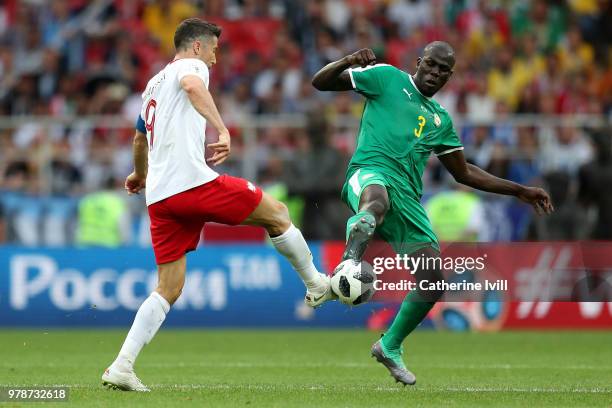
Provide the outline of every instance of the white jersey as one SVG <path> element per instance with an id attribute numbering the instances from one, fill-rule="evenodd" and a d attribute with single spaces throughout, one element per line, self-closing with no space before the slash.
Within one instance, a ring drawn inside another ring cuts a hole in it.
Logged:
<path id="1" fill-rule="evenodd" d="M 209 167 L 205 160 L 205 137 L 206 121 L 193 107 L 187 95 L 180 86 L 181 79 L 187 75 L 195 75 L 201 78 L 207 88 L 209 84 L 209 71 L 205 63 L 197 59 L 187 58 L 173 61 L 151 79 L 142 95 L 143 103 L 141 115 L 145 123 L 149 145 L 148 162 L 148 170 L 146 182 L 146 204 L 150 205 L 171 196 L 214 180 L 219 175 Z"/>

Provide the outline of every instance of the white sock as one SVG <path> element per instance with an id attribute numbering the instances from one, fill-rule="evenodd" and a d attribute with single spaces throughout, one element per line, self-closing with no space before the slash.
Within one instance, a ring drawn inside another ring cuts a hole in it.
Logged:
<path id="1" fill-rule="evenodd" d="M 299 229 L 298 230 L 292 223 L 286 232 L 279 236 L 270 238 L 274 246 L 278 252 L 285 256 L 299 275 L 308 289 L 317 289 L 322 286 L 321 274 L 317 270 L 313 263 L 313 258 L 310 250 Z"/>
<path id="2" fill-rule="evenodd" d="M 160 327 L 170 309 L 170 304 L 158 292 L 154 291 L 143 303 L 138 310 L 133 323 L 116 360 L 113 364 L 121 368 L 131 370 L 136 359 L 139 353 L 144 346 L 150 342 Z"/>

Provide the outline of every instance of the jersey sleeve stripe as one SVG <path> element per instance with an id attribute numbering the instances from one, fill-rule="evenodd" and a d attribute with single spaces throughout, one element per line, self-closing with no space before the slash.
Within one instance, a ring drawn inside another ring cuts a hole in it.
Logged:
<path id="1" fill-rule="evenodd" d="M 391 65 L 382 63 L 381 64 L 369 65 L 365 67 L 352 68 L 352 70 L 356 71 L 361 72 L 376 68 L 380 67 L 389 66 Z"/>
<path id="2" fill-rule="evenodd" d="M 353 75 L 353 69 L 351 68 L 350 67 L 348 71 L 351 82 L 353 89 L 356 89 L 356 86 Z"/>
<path id="3" fill-rule="evenodd" d="M 439 153 L 436 153 L 436 156 L 440 156 L 451 153 L 457 151 L 464 150 L 464 148 L 463 146 L 459 146 L 461 147 L 452 148 Z"/>

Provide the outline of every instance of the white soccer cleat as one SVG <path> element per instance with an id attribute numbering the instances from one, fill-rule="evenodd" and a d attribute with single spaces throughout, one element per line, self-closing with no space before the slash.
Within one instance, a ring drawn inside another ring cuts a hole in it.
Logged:
<path id="1" fill-rule="evenodd" d="M 339 298 L 332 290 L 330 281 L 330 277 L 325 275 L 321 274 L 322 285 L 320 286 L 323 288 L 317 291 L 313 291 L 307 290 L 304 301 L 307 306 L 314 308 L 318 307 L 327 301 L 336 300 Z"/>
<path id="2" fill-rule="evenodd" d="M 133 370 L 125 371 L 121 371 L 112 365 L 105 370 L 102 376 L 102 384 L 110 389 L 117 389 L 125 391 L 150 392 L 150 389 L 141 382 L 135 374 Z"/>

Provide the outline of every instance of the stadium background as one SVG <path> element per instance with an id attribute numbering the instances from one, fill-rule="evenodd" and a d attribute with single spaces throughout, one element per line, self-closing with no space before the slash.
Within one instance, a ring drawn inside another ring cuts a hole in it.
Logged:
<path id="1" fill-rule="evenodd" d="M 529 208 L 510 198 L 479 193 L 458 187 L 433 157 L 424 176 L 427 207 L 440 240 L 493 242 L 503 248 L 510 240 L 547 242 L 528 253 L 533 259 L 550 250 L 554 261 L 564 250 L 563 242 L 612 240 L 612 189 L 612 154 L 610 125 L 612 110 L 612 2 L 591 0 L 557 1 L 339 1 L 248 1 L 6 0 L 0 7 L 0 298 L 2 326 L 129 325 L 132 314 L 154 282 L 154 265 L 143 196 L 129 197 L 122 191 L 123 180 L 132 169 L 131 146 L 134 122 L 140 111 L 140 94 L 148 79 L 173 57 L 173 30 L 184 17 L 201 16 L 223 26 L 218 62 L 211 72 L 211 89 L 232 135 L 232 158 L 218 170 L 248 178 L 288 204 L 293 218 L 311 244 L 319 266 L 329 271 L 337 260 L 338 240 L 342 240 L 348 211 L 338 198 L 346 164 L 353 148 L 363 100 L 354 93 L 320 93 L 310 85 L 310 77 L 323 65 L 357 49 L 371 46 L 380 60 L 411 71 L 425 43 L 442 38 L 454 45 L 458 58 L 453 80 L 435 98 L 449 111 L 465 146 L 466 158 L 496 175 L 527 184 L 546 186 L 558 211 L 550 217 L 536 218 Z M 189 257 L 189 277 L 182 303 L 169 317 L 168 324 L 195 326 L 382 326 L 386 315 L 373 305 L 348 311 L 338 304 L 314 313 L 300 306 L 303 290 L 291 269 L 267 244 L 262 230 L 208 225 L 203 235 L 203 247 Z M 601 306 L 595 315 L 575 303 L 528 309 L 524 326 L 555 327 L 612 327 L 612 307 Z M 469 324 L 459 322 L 451 327 L 466 328 Z"/>
<path id="2" fill-rule="evenodd" d="M 131 143 L 142 90 L 148 79 L 172 58 L 172 35 L 177 24 L 186 17 L 201 16 L 223 26 L 218 65 L 211 72 L 211 89 L 232 135 L 233 156 L 220 170 L 249 178 L 286 203 L 310 243 L 317 265 L 329 272 L 340 256 L 347 210 L 338 198 L 346 162 L 353 148 L 363 102 L 355 93 L 317 93 L 310 84 L 310 76 L 324 64 L 362 47 L 373 47 L 379 59 L 410 71 L 426 42 L 443 38 L 455 47 L 458 57 L 456 74 L 436 98 L 451 112 L 469 160 L 497 175 L 550 189 L 557 212 L 542 219 L 512 199 L 460 189 L 433 158 L 426 169 L 424 196 L 435 229 L 443 241 L 484 242 L 480 246 L 499 256 L 504 273 L 531 278 L 544 272 L 582 270 L 591 261 L 602 270 L 612 270 L 612 163 L 611 159 L 612 57 L 612 2 L 608 0 L 527 1 L 419 0 L 3 0 L 0 9 L 0 400 L 6 386 L 67 385 L 73 406 L 213 406 L 317 407 L 356 406 L 538 406 L 610 406 L 612 395 L 612 302 L 548 302 L 550 301 L 449 303 L 439 306 L 422 328 L 477 329 L 496 333 L 418 330 L 407 339 L 405 359 L 420 381 L 408 390 L 393 384 L 384 369 L 368 357 L 368 349 L 393 314 L 398 302 L 372 303 L 352 309 L 333 303 L 313 312 L 302 304 L 303 286 L 287 263 L 266 242 L 262 230 L 207 225 L 201 247 L 189 256 L 185 292 L 137 363 L 138 376 L 154 391 L 149 395 L 115 394 L 100 387 L 99 376 L 121 345 L 136 310 L 156 282 L 143 196 L 127 197 L 121 186 L 131 167 Z M 534 294 L 549 292 L 528 279 L 522 283 Z"/>

